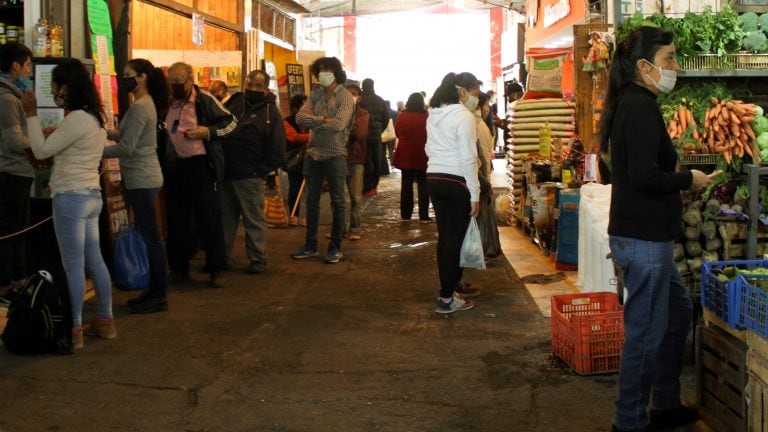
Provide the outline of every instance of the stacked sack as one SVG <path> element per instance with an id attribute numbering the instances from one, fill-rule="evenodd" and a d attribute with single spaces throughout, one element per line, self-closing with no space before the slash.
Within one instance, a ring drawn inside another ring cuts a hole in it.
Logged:
<path id="1" fill-rule="evenodd" d="M 520 210 L 524 172 L 524 160 L 530 153 L 540 153 L 540 132 L 542 128 L 549 128 L 553 142 L 562 142 L 573 136 L 575 132 L 575 103 L 556 98 L 546 98 L 542 99 L 520 100 L 513 103 L 507 113 L 508 127 L 512 133 L 506 145 L 507 171 L 511 206 L 510 211 L 513 216 Z M 550 149 L 550 155 L 558 156 Z"/>

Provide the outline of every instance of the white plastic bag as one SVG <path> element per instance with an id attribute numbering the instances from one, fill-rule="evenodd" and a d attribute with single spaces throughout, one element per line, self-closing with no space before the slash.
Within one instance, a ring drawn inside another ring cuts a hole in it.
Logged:
<path id="1" fill-rule="evenodd" d="M 476 218 L 472 216 L 462 244 L 460 255 L 460 267 L 467 268 L 486 269 L 484 254 L 481 237 Z"/>
<path id="2" fill-rule="evenodd" d="M 387 126 L 383 132 L 382 131 L 381 137 L 382 143 L 393 141 L 396 139 L 396 135 L 393 120 L 389 119 Z"/>

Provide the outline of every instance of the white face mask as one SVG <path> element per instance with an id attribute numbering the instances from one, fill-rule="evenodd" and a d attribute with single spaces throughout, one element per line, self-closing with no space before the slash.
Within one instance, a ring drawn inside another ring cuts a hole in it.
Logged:
<path id="1" fill-rule="evenodd" d="M 470 110 L 468 111 L 474 112 L 477 108 L 478 102 L 479 104 L 479 99 L 476 97 L 470 94 L 468 98 L 464 103 L 464 105 Z"/>
<path id="2" fill-rule="evenodd" d="M 335 80 L 335 75 L 331 72 L 319 72 L 318 77 L 319 82 L 322 86 L 327 88 L 333 84 Z"/>
<path id="3" fill-rule="evenodd" d="M 660 77 L 658 81 L 654 81 L 647 73 L 646 75 L 662 93 L 669 93 L 674 89 L 676 82 L 677 72 L 673 70 L 664 69 L 646 60 L 646 62 L 659 71 Z"/>

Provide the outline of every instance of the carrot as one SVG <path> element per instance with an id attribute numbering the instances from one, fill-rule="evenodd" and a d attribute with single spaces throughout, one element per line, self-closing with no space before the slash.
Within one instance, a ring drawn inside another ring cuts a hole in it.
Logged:
<path id="1" fill-rule="evenodd" d="M 714 118 L 718 118 L 722 109 L 722 107 L 721 105 L 717 105 L 714 109 Z"/>
<path id="2" fill-rule="evenodd" d="M 714 105 L 718 105 L 719 103 L 719 99 L 718 101 L 717 97 L 713 96 L 711 98 L 711 103 Z"/>
<path id="3" fill-rule="evenodd" d="M 745 114 L 745 110 L 743 107 L 743 105 L 738 104 L 734 104 L 732 108 L 730 107 L 737 115 L 742 116 Z"/>
<path id="4" fill-rule="evenodd" d="M 735 124 L 732 124 L 730 130 L 733 137 L 739 137 L 740 133 L 739 128 L 739 126 Z"/>
<path id="5" fill-rule="evenodd" d="M 745 115 L 741 117 L 741 123 L 744 124 L 750 123 L 754 122 L 755 118 L 754 116 L 749 116 Z"/>
<path id="6" fill-rule="evenodd" d="M 731 163 L 731 152 L 729 151 L 726 151 L 722 152 L 722 155 L 728 165 L 732 164 Z"/>
<path id="7" fill-rule="evenodd" d="M 700 141 L 700 136 L 696 127 L 694 127 L 692 134 L 693 138 L 697 141 Z"/>
<path id="8" fill-rule="evenodd" d="M 751 146 L 745 143 L 744 143 L 743 147 L 745 152 L 746 153 L 751 157 L 753 157 L 753 152 Z"/>
<path id="9" fill-rule="evenodd" d="M 715 146 L 715 138 L 713 133 L 710 133 L 708 139 L 708 145 L 712 148 L 716 147 Z"/>
<path id="10" fill-rule="evenodd" d="M 734 105 L 735 104 L 731 101 L 727 102 L 726 103 L 726 107 L 729 109 L 733 109 Z"/>
<path id="11" fill-rule="evenodd" d="M 744 132 L 742 132 L 738 137 L 738 138 L 742 143 L 746 145 L 746 144 L 749 140 L 749 139 L 748 135 Z"/>
<path id="12" fill-rule="evenodd" d="M 696 126 L 696 122 L 693 116 L 693 112 L 687 109 L 686 108 L 686 112 L 688 124 L 692 125 L 695 127 Z"/>
<path id="13" fill-rule="evenodd" d="M 721 110 L 720 114 L 720 118 L 725 121 L 730 121 L 730 111 L 726 108 L 728 107 L 723 107 Z"/>
<path id="14" fill-rule="evenodd" d="M 743 125 L 742 123 L 742 128 L 752 141 L 756 141 L 756 136 L 750 124 L 748 123 L 744 123 Z"/>
<path id="15" fill-rule="evenodd" d="M 730 112 L 730 118 L 732 123 L 736 125 L 742 124 L 735 112 L 731 111 L 733 112 Z"/>
<path id="16" fill-rule="evenodd" d="M 684 107 L 680 106 L 678 109 L 678 115 L 680 122 L 680 124 L 683 130 L 687 129 L 688 118 L 684 111 L 685 109 Z"/>

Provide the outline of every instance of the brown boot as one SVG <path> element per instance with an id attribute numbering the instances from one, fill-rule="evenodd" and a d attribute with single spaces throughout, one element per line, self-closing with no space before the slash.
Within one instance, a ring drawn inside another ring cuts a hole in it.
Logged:
<path id="1" fill-rule="evenodd" d="M 107 318 L 95 317 L 91 322 L 88 334 L 92 336 L 97 336 L 106 339 L 113 339 L 117 337 L 117 333 L 114 318 Z"/>
<path id="2" fill-rule="evenodd" d="M 84 346 L 83 327 L 77 327 L 72 329 L 72 341 L 73 349 L 82 349 Z"/>

